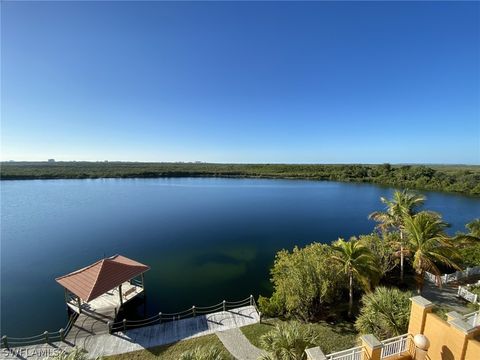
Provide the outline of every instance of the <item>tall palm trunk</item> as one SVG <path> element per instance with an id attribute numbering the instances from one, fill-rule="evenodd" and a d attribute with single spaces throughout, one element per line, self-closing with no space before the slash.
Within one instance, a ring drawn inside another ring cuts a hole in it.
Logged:
<path id="1" fill-rule="evenodd" d="M 400 230 L 400 267 L 401 271 L 400 278 L 401 283 L 405 282 L 404 281 L 404 247 L 403 232 L 404 231 Z"/>
<path id="2" fill-rule="evenodd" d="M 351 271 L 349 273 L 349 306 L 348 315 L 350 318 L 352 314 L 353 304 L 353 275 Z"/>

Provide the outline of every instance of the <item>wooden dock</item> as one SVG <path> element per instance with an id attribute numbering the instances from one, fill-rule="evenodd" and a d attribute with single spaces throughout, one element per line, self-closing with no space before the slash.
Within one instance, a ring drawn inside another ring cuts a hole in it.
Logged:
<path id="1" fill-rule="evenodd" d="M 245 306 L 226 311 L 222 311 L 206 315 L 200 315 L 193 317 L 115 333 L 110 335 L 101 324 L 107 325 L 102 319 L 94 321 L 86 319 L 80 316 L 74 324 L 78 325 L 77 332 L 71 331 L 64 342 L 60 342 L 10 349 L 9 354 L 2 348 L 1 359 L 20 359 L 39 360 L 63 350 L 69 351 L 75 346 L 88 350 L 88 357 L 93 358 L 100 356 L 115 355 L 172 343 L 183 340 L 256 323 L 260 321 L 259 314 L 254 306 Z"/>

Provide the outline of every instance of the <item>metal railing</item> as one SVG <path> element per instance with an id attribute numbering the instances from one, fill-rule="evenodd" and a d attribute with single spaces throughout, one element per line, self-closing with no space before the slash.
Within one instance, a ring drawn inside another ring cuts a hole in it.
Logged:
<path id="1" fill-rule="evenodd" d="M 480 311 L 477 311 L 470 313 L 463 316 L 464 320 L 464 321 L 473 326 L 480 326 Z"/>
<path id="2" fill-rule="evenodd" d="M 436 283 L 438 278 L 440 278 L 441 283 L 444 284 L 457 281 L 461 279 L 467 278 L 471 276 L 480 275 L 480 266 L 476 266 L 471 268 L 469 267 L 462 271 L 457 271 L 453 273 L 449 274 L 444 274 L 438 277 L 435 275 L 431 273 L 427 272 L 425 274 L 425 278 L 430 281 Z"/>
<path id="3" fill-rule="evenodd" d="M 408 350 L 409 334 L 404 334 L 399 336 L 388 339 L 381 341 L 383 346 L 381 352 L 381 359 L 396 355 L 399 355 L 404 352 Z"/>
<path id="4" fill-rule="evenodd" d="M 29 337 L 24 337 L 20 338 L 16 337 L 11 337 L 4 335 L 1 339 L 1 348 L 12 348 L 22 346 L 27 346 L 48 343 L 59 341 L 64 341 L 68 333 L 71 329 L 75 321 L 79 314 L 74 313 L 69 319 L 66 326 L 57 331 L 53 332 L 46 331 L 41 334 Z"/>
<path id="5" fill-rule="evenodd" d="M 122 321 L 108 323 L 109 331 L 110 333 L 132 329 L 147 326 L 194 317 L 198 315 L 204 315 L 222 311 L 226 311 L 245 306 L 253 306 L 258 314 L 260 314 L 253 296 L 252 294 L 248 298 L 238 301 L 228 301 L 224 300 L 217 304 L 210 306 L 192 306 L 192 307 L 182 311 L 174 313 L 165 313 L 159 312 L 158 314 L 146 319 L 132 320 L 123 319 Z"/>
<path id="6" fill-rule="evenodd" d="M 329 360 L 361 360 L 364 349 L 363 347 L 359 346 L 360 347 L 356 347 L 349 349 L 333 353 L 326 355 L 326 359 Z"/>
<path id="7" fill-rule="evenodd" d="M 462 298 L 469 302 L 474 304 L 477 303 L 478 299 L 478 295 L 471 292 L 470 292 L 468 288 L 463 286 L 459 286 L 458 290 L 457 295 Z"/>

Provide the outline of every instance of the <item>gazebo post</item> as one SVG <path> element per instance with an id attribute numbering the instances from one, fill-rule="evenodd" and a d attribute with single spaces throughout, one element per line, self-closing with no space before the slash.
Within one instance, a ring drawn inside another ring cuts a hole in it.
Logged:
<path id="1" fill-rule="evenodd" d="M 142 273 L 141 276 L 142 289 L 145 291 L 144 277 L 144 273 Z"/>
<path id="2" fill-rule="evenodd" d="M 80 315 L 82 312 L 81 305 L 81 301 L 80 297 L 77 296 L 77 300 L 79 312 Z"/>
<path id="3" fill-rule="evenodd" d="M 119 288 L 120 307 L 121 306 L 123 306 L 123 302 L 122 291 L 122 285 L 119 285 L 118 290 Z"/>
<path id="4" fill-rule="evenodd" d="M 67 306 L 68 309 L 68 290 L 65 288 L 64 287 L 64 292 L 65 302 Z"/>

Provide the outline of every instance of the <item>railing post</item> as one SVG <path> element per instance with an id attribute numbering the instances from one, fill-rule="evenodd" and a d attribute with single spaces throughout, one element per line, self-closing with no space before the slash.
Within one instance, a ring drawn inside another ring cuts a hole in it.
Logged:
<path id="1" fill-rule="evenodd" d="M 108 321 L 107 323 L 109 334 L 112 334 L 112 321 Z"/>
<path id="2" fill-rule="evenodd" d="M 126 331 L 126 324 L 127 320 L 125 319 L 123 319 L 123 331 Z"/>
<path id="3" fill-rule="evenodd" d="M 159 319 L 159 324 L 163 323 L 162 322 L 162 312 L 160 312 L 158 313 Z"/>
<path id="4" fill-rule="evenodd" d="M 226 300 L 223 300 L 223 312 L 227 311 L 226 310 Z"/>
<path id="5" fill-rule="evenodd" d="M 362 359 L 376 360 L 380 360 L 382 353 L 383 345 L 373 334 L 371 334 L 361 336 L 361 341 L 363 349 L 364 349 L 362 355 Z M 352 351 L 352 359 L 354 359 L 355 347 Z"/>
<path id="6" fill-rule="evenodd" d="M 49 336 L 48 331 L 46 331 L 43 333 L 45 337 L 45 342 L 48 343 L 49 343 Z"/>
<path id="7" fill-rule="evenodd" d="M 192 309 L 193 317 L 197 316 L 196 315 L 196 312 L 195 307 L 193 304 Z"/>
<path id="8" fill-rule="evenodd" d="M 8 349 L 9 348 L 8 345 L 8 339 L 6 335 L 2 336 L 2 338 L 3 346 Z"/>
<path id="9" fill-rule="evenodd" d="M 62 327 L 59 331 L 60 337 L 60 339 L 63 343 L 64 339 L 64 330 Z"/>
<path id="10" fill-rule="evenodd" d="M 250 295 L 250 306 L 253 306 L 253 295 Z"/>

